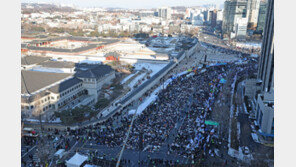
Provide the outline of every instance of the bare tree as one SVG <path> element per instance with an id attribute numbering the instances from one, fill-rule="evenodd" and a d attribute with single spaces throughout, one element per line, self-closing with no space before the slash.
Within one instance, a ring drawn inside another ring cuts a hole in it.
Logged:
<path id="1" fill-rule="evenodd" d="M 40 101 L 42 97 L 41 98 L 40 94 L 36 94 L 38 95 L 35 95 L 34 100 L 37 101 L 32 109 L 32 115 L 39 118 L 41 132 L 38 138 L 38 141 L 37 150 L 36 154 L 40 161 L 40 163 L 44 165 L 45 167 L 49 162 L 50 156 L 53 155 L 55 150 L 53 146 L 52 142 L 46 142 L 46 139 L 47 139 L 43 134 L 42 118 L 41 120 L 43 114 L 44 114 L 42 105 L 41 105 Z"/>
<path id="2" fill-rule="evenodd" d="M 40 139 L 37 146 L 37 150 L 36 154 L 37 156 L 40 161 L 40 163 L 44 165 L 45 167 L 49 162 L 52 157 L 51 155 L 53 155 L 55 151 L 54 147 L 52 142 L 44 142 L 46 141 L 42 138 L 40 138 Z"/>
<path id="3" fill-rule="evenodd" d="M 32 115 L 39 118 L 40 128 L 42 133 L 42 120 L 41 118 L 43 113 L 43 109 L 40 102 L 41 97 L 40 94 L 36 94 L 34 97 L 34 100 L 38 100 L 37 101 L 33 107 L 32 110 Z"/>

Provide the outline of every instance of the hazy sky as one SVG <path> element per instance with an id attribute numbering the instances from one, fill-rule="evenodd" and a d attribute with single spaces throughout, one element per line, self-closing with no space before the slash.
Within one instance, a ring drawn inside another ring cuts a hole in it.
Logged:
<path id="1" fill-rule="evenodd" d="M 218 4 L 217 8 L 221 6 L 220 5 L 224 3 L 225 0 L 21 0 L 21 2 L 42 2 L 51 3 L 68 4 L 72 4 L 79 7 L 110 7 L 131 8 L 154 8 L 164 6 L 195 6 L 207 4 Z"/>

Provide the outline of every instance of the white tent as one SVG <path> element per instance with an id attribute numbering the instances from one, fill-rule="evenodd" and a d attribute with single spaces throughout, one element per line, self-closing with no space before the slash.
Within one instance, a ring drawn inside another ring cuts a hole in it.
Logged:
<path id="1" fill-rule="evenodd" d="M 131 115 L 135 113 L 136 111 L 137 110 L 133 109 L 129 111 L 128 114 Z"/>
<path id="2" fill-rule="evenodd" d="M 65 150 L 64 149 L 60 149 L 53 155 L 58 157 L 61 158 L 62 158 L 62 157 L 64 154 Z"/>
<path id="3" fill-rule="evenodd" d="M 83 155 L 81 155 L 78 153 L 76 153 L 72 158 L 67 161 L 66 162 L 66 166 L 69 167 L 80 167 L 83 163 L 84 162 L 88 159 L 88 157 Z"/>
<path id="4" fill-rule="evenodd" d="M 82 167 L 99 167 L 95 165 L 94 165 L 86 164 Z"/>

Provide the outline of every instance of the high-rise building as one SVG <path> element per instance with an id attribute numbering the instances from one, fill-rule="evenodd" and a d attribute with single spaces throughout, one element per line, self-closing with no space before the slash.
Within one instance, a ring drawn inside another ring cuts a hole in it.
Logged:
<path id="1" fill-rule="evenodd" d="M 201 11 L 199 10 L 191 10 L 190 17 L 189 17 L 191 22 L 192 22 L 193 25 L 203 25 L 204 19 L 204 17 Z"/>
<path id="2" fill-rule="evenodd" d="M 248 24 L 248 28 L 253 29 L 255 29 L 257 27 L 258 17 L 259 10 L 260 0 L 248 0 L 249 6 L 249 13 Z"/>
<path id="3" fill-rule="evenodd" d="M 191 8 L 187 8 L 185 14 L 184 18 L 190 18 L 191 14 L 191 10 L 193 10 Z"/>
<path id="4" fill-rule="evenodd" d="M 274 0 L 269 0 L 268 5 L 266 17 L 265 28 L 264 32 L 262 45 L 261 50 L 261 55 L 259 63 L 258 75 L 258 79 L 261 83 L 260 88 L 261 88 L 257 98 L 256 107 L 256 120 L 260 128 L 259 132 L 261 137 L 266 141 L 273 141 L 274 137 Z"/>
<path id="5" fill-rule="evenodd" d="M 158 17 L 160 17 L 164 19 L 171 19 L 171 17 L 172 11 L 170 7 L 163 7 L 161 8 L 160 8 L 156 11 L 158 11 Z"/>
<path id="6" fill-rule="evenodd" d="M 243 28 L 244 24 L 241 24 L 245 21 L 241 21 L 247 19 L 248 21 L 249 11 L 249 4 L 247 0 L 226 0 L 224 4 L 223 22 L 222 27 L 222 31 L 224 35 L 229 36 L 230 36 L 231 33 L 237 34 L 236 30 L 238 30 L 238 25 L 240 28 L 241 29 L 246 30 L 246 28 Z M 242 35 L 247 33 L 245 31 L 243 34 L 242 30 L 239 34 Z"/>
<path id="7" fill-rule="evenodd" d="M 216 9 L 212 11 L 210 11 L 210 14 L 211 18 L 210 19 L 211 27 L 214 27 L 212 28 L 216 27 L 217 23 L 217 10 Z"/>
<path id="8" fill-rule="evenodd" d="M 222 25 L 223 17 L 223 10 L 218 10 L 217 13 L 217 23 L 216 23 L 219 29 L 221 29 Z"/>
<path id="9" fill-rule="evenodd" d="M 222 21 L 223 19 L 223 11 L 222 10 L 218 10 L 217 13 L 217 21 Z"/>
<path id="10" fill-rule="evenodd" d="M 205 10 L 204 12 L 203 10 L 204 20 L 205 22 L 209 22 L 210 20 L 210 11 L 209 10 Z"/>
<path id="11" fill-rule="evenodd" d="M 260 3 L 259 12 L 258 17 L 257 28 L 256 30 L 258 31 L 262 31 L 263 33 L 266 18 L 267 8 L 267 0 L 261 0 Z"/>
<path id="12" fill-rule="evenodd" d="M 244 38 L 245 38 L 247 30 L 248 21 L 247 18 L 237 18 L 235 26 L 235 37 L 239 39 Z"/>

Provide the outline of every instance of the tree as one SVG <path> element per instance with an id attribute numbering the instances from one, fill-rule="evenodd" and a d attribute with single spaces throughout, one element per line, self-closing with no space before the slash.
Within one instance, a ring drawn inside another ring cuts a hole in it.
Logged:
<path id="1" fill-rule="evenodd" d="M 108 99 L 104 98 L 100 99 L 99 99 L 97 103 L 95 105 L 96 108 L 102 109 L 109 105 L 110 101 Z"/>
<path id="2" fill-rule="evenodd" d="M 93 116 L 96 111 L 94 111 L 88 106 L 81 106 L 73 109 L 65 110 L 61 111 L 58 115 L 58 113 L 55 113 L 56 116 L 60 116 L 59 117 L 64 124 L 70 124 L 78 122 L 81 122 L 85 120 L 86 119 L 88 119 Z"/>
<path id="3" fill-rule="evenodd" d="M 43 109 L 41 105 L 41 101 L 40 103 L 41 98 L 40 94 L 37 94 L 34 96 L 34 100 L 35 99 L 38 101 L 34 104 L 36 105 L 31 106 L 34 108 L 31 109 L 32 113 L 32 115 L 39 118 L 39 120 L 41 132 L 41 134 L 43 129 L 42 124 L 42 115 L 44 114 Z"/>
<path id="4" fill-rule="evenodd" d="M 90 32 L 89 36 L 92 37 L 99 37 L 101 34 L 97 31 L 93 31 L 91 32 Z"/>
<path id="5" fill-rule="evenodd" d="M 45 32 L 45 29 L 43 27 L 39 26 L 32 26 L 31 28 L 31 32 L 32 31 Z"/>
<path id="6" fill-rule="evenodd" d="M 32 106 L 32 115 L 38 117 L 39 117 L 40 125 L 41 132 L 38 139 L 38 143 L 37 148 L 38 148 L 37 155 L 40 160 L 40 163 L 44 165 L 48 163 L 48 159 L 51 154 L 53 154 L 54 150 L 54 149 L 51 143 L 49 144 L 45 144 L 43 137 L 43 133 L 42 120 L 41 118 L 44 113 L 40 101 L 42 97 L 41 98 L 40 94 L 36 94 L 38 95 L 35 95 L 34 99 L 38 100 L 37 101 L 35 104 L 35 106 Z"/>
<path id="7" fill-rule="evenodd" d="M 52 142 L 45 142 L 45 141 L 41 139 L 42 140 L 39 140 L 37 147 L 38 149 L 36 153 L 36 154 L 40 161 L 40 165 L 41 164 L 44 166 L 49 163 L 50 159 L 49 160 L 50 156 L 50 155 L 54 154 L 55 150 Z"/>

